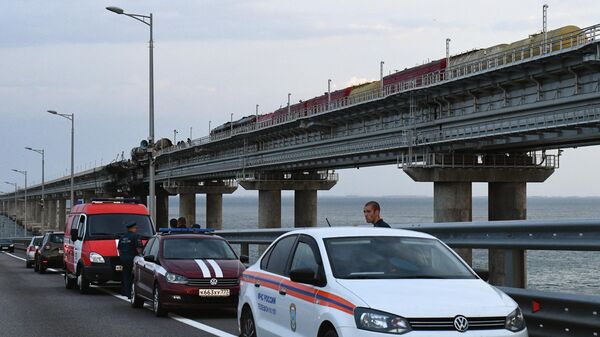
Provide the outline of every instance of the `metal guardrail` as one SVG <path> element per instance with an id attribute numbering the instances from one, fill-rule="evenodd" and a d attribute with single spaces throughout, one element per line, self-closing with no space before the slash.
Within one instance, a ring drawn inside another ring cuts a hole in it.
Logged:
<path id="1" fill-rule="evenodd" d="M 581 295 L 556 293 L 524 289 L 500 287 L 500 289 L 509 295 L 518 303 L 524 314 L 530 337 L 595 337 L 600 336 L 600 296 Z"/>

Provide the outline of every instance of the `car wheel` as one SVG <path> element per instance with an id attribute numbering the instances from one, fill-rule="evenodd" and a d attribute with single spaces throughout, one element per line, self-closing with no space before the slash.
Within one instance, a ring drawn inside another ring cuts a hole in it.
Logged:
<path id="1" fill-rule="evenodd" d="M 338 337 L 338 335 L 334 328 L 330 328 L 321 336 L 326 337 Z"/>
<path id="2" fill-rule="evenodd" d="M 87 294 L 89 290 L 89 287 L 90 283 L 85 276 L 83 270 L 81 270 L 77 278 L 77 283 L 79 290 L 80 293 L 83 294 Z"/>
<path id="3" fill-rule="evenodd" d="M 71 278 L 68 276 L 66 272 L 65 272 L 64 276 L 65 288 L 68 289 L 72 289 L 75 287 L 77 279 Z"/>
<path id="4" fill-rule="evenodd" d="M 154 286 L 153 297 L 153 311 L 155 315 L 155 316 L 160 317 L 166 316 L 167 312 L 162 306 L 162 304 L 160 300 L 160 290 L 158 284 Z"/>
<path id="5" fill-rule="evenodd" d="M 251 310 L 247 308 L 243 310 L 240 320 L 241 333 L 241 337 L 256 337 L 256 328 L 255 324 Z"/>
<path id="6" fill-rule="evenodd" d="M 38 272 L 39 270 L 38 257 L 36 256 L 34 260 L 34 272 Z"/>
<path id="7" fill-rule="evenodd" d="M 131 291 L 131 295 L 130 302 L 132 307 L 135 308 L 142 308 L 144 304 L 144 303 L 143 299 L 138 296 L 136 292 L 136 286 L 134 281 L 132 284 Z"/>
<path id="8" fill-rule="evenodd" d="M 26 260 L 26 268 L 31 268 L 32 266 L 32 265 L 31 261 Z"/>
<path id="9" fill-rule="evenodd" d="M 46 271 L 47 267 L 42 264 L 41 261 L 41 257 L 40 259 L 38 269 L 40 274 L 44 274 Z"/>

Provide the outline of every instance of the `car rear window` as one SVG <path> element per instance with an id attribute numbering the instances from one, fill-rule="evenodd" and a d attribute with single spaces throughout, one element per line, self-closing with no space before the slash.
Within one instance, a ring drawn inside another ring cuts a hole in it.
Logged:
<path id="1" fill-rule="evenodd" d="M 200 238 L 180 238 L 178 239 L 165 239 L 163 245 L 163 257 L 166 259 L 210 259 L 229 260 L 238 259 L 229 245 L 225 241 L 220 239 Z"/>
<path id="2" fill-rule="evenodd" d="M 127 231 L 126 225 L 132 222 L 136 222 L 137 226 L 137 234 L 146 238 L 153 236 L 154 232 L 150 217 L 146 215 L 136 214 L 97 214 L 88 216 L 86 237 L 99 238 L 117 238 L 121 235 L 126 233 Z"/>
<path id="3" fill-rule="evenodd" d="M 62 244 L 64 240 L 64 234 L 54 234 L 49 236 L 49 242 L 54 243 Z"/>

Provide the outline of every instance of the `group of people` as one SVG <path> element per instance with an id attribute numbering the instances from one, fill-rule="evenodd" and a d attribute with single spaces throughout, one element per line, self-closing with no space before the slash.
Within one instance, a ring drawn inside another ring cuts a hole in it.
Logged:
<path id="1" fill-rule="evenodd" d="M 169 223 L 169 227 L 172 228 L 188 228 L 187 226 L 187 222 L 185 217 L 179 217 L 178 219 L 174 218 L 170 219 Z M 193 228 L 200 228 L 202 227 L 198 224 L 194 224 L 190 227 Z"/>

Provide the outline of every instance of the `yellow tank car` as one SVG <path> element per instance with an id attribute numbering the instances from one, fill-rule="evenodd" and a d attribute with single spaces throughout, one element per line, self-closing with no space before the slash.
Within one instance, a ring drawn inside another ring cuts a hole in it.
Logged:
<path id="1" fill-rule="evenodd" d="M 380 88 L 381 82 L 379 81 L 369 82 L 364 84 L 358 85 L 353 87 L 348 97 L 349 104 L 352 104 L 358 101 L 363 101 L 368 98 L 367 96 L 371 95 L 374 97 L 376 97 Z"/>
<path id="2" fill-rule="evenodd" d="M 518 61 L 525 58 L 540 55 L 543 49 L 544 35 L 543 33 L 536 33 L 525 39 L 514 42 L 510 44 L 509 49 L 513 50 L 511 57 L 514 57 L 514 61 Z M 547 45 L 548 51 L 554 51 L 570 47 L 577 42 L 577 35 L 580 30 L 578 26 L 569 25 L 553 30 L 547 32 Z"/>

